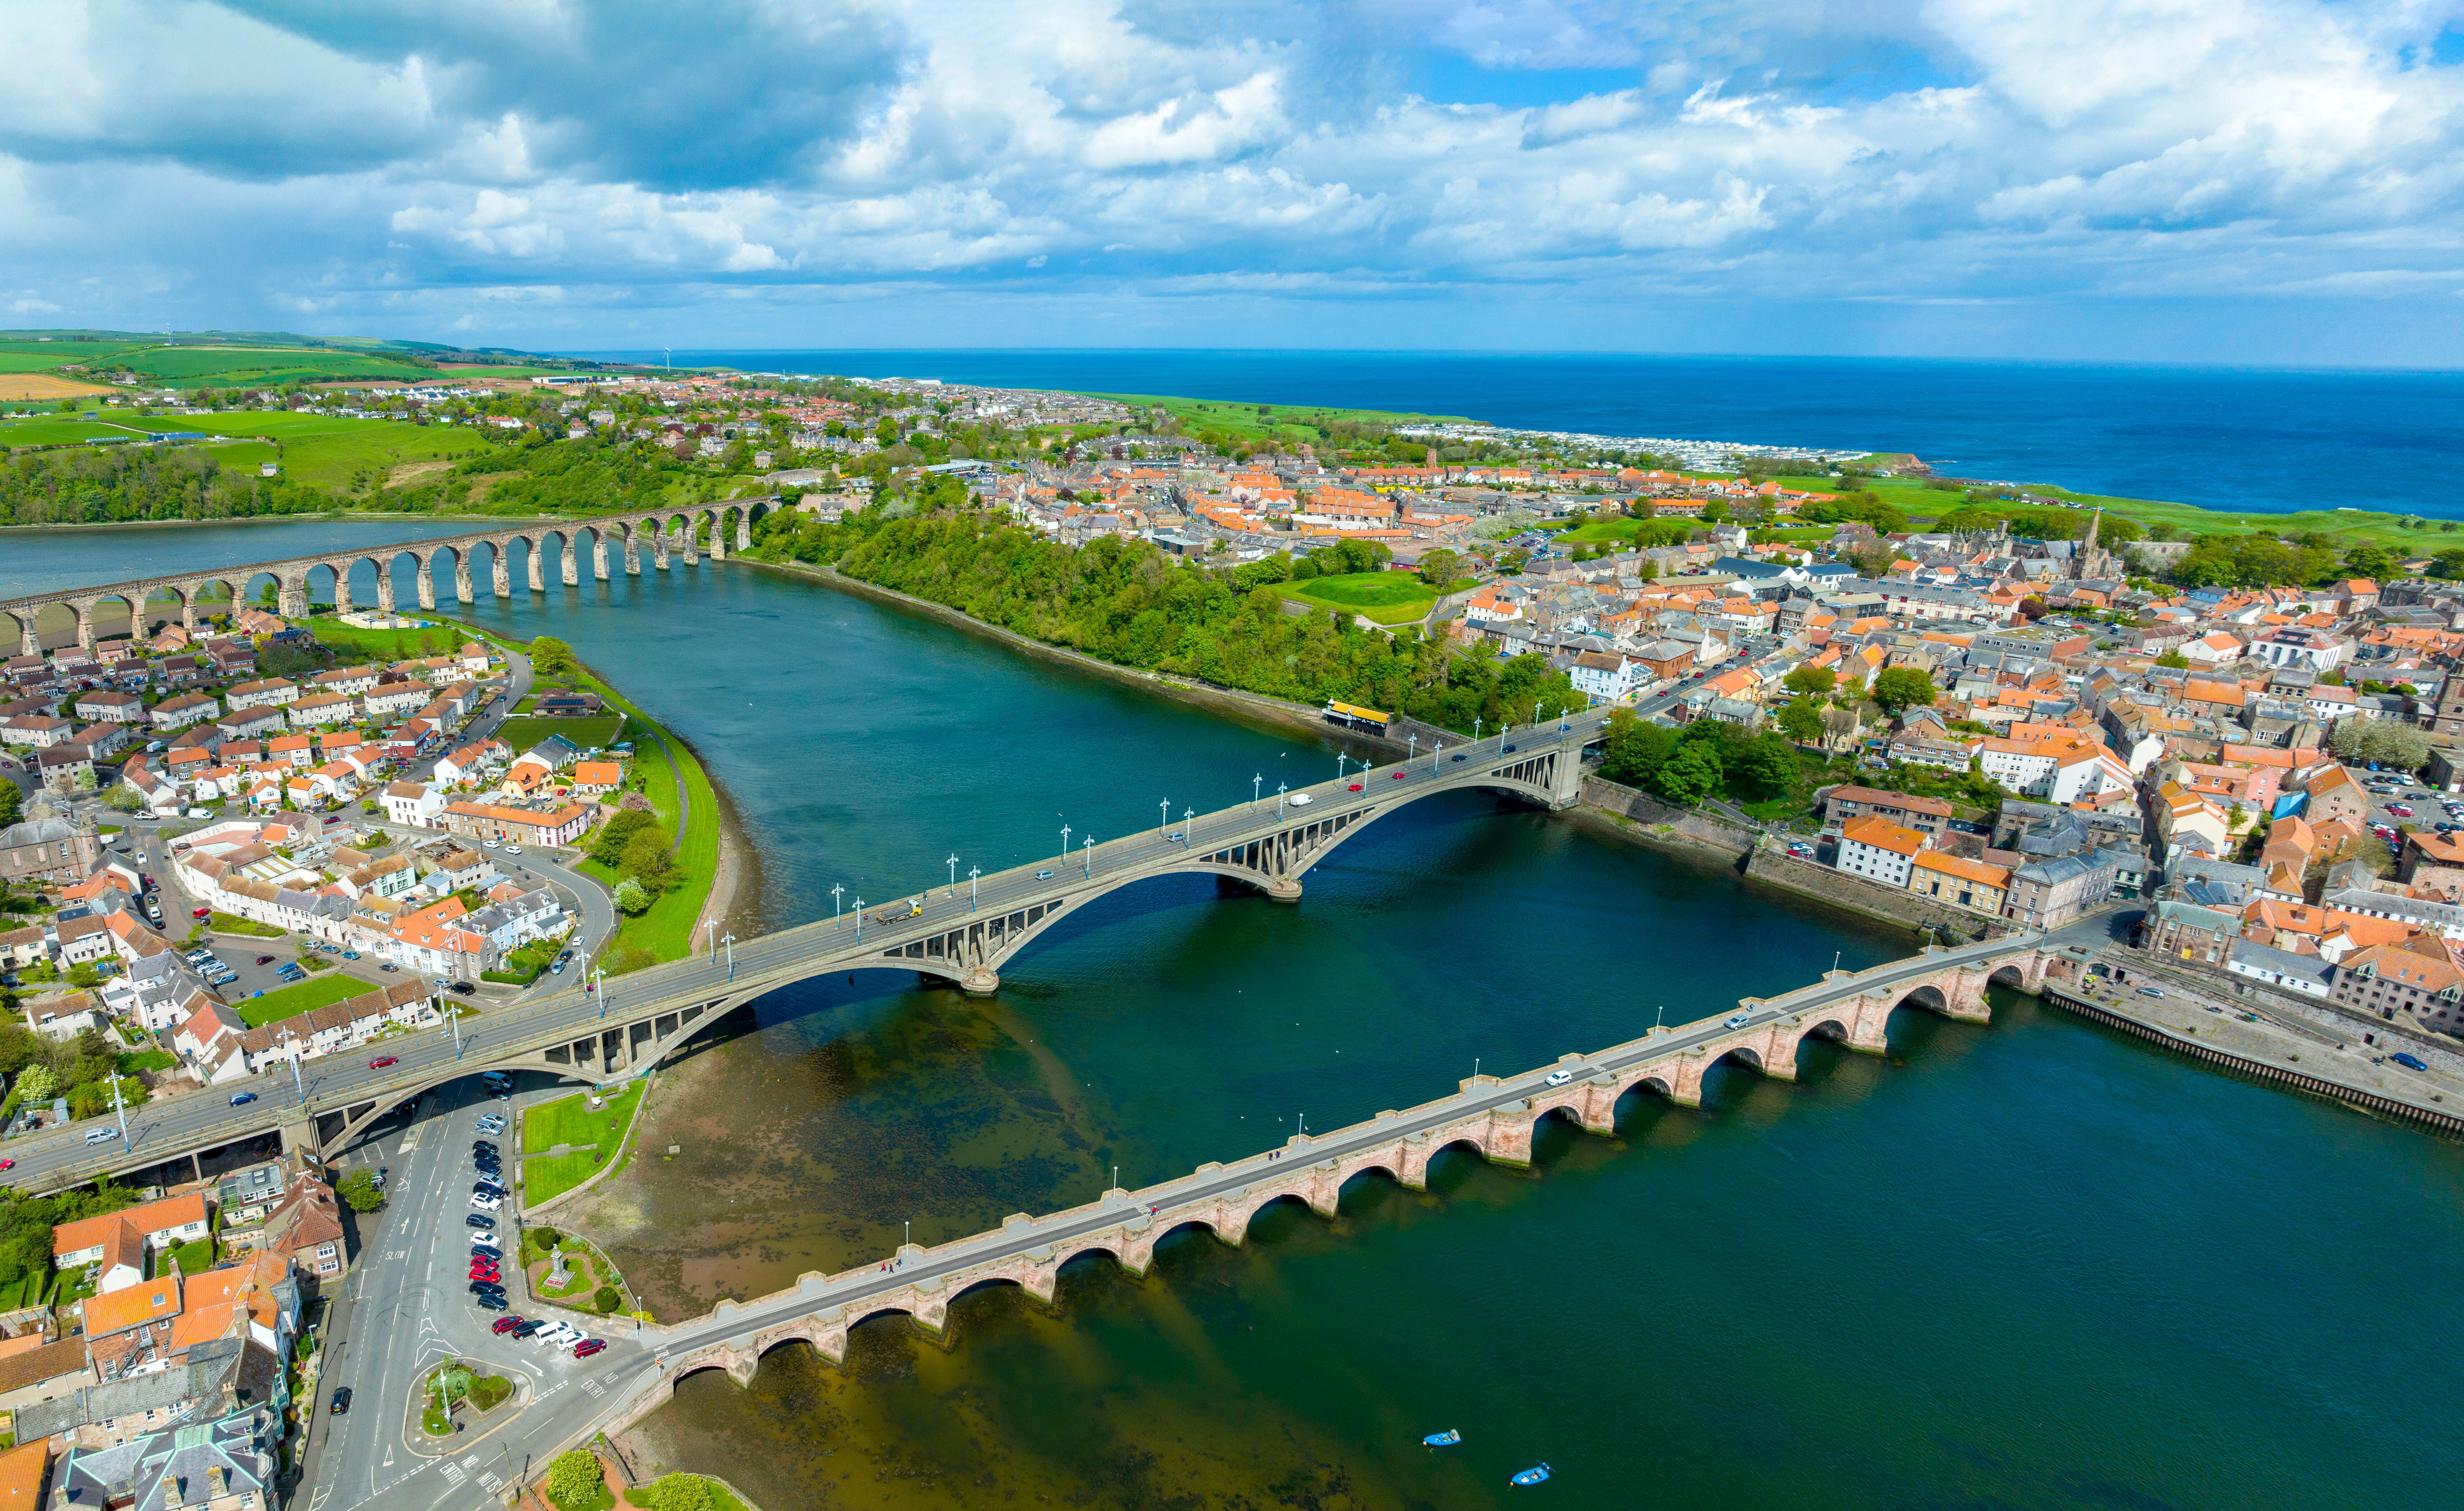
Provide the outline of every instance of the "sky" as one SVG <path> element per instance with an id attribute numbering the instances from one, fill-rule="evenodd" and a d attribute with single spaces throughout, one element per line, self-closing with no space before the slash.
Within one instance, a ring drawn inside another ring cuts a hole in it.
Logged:
<path id="1" fill-rule="evenodd" d="M 1075 346 L 1331 347 L 1855 354 L 2284 364 L 2464 367 L 2464 0 L 255 0 L 252 3 L 18 0 L 0 55 L 0 324 L 290 331 L 550 349 Z"/>

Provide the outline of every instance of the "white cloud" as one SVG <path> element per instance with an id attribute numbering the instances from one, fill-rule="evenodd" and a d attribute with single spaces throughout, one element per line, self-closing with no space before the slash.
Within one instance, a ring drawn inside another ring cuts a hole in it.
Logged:
<path id="1" fill-rule="evenodd" d="M 260 304 L 353 316 L 517 286 L 555 288 L 558 311 L 616 310 L 653 286 L 694 300 L 733 287 L 783 302 L 806 285 L 892 299 L 940 288 L 1037 293 L 1065 278 L 1131 290 L 1361 300 L 1449 288 L 1563 288 L 1608 301 L 1663 294 L 1944 302 L 2267 293 L 2445 298 L 2464 238 L 2464 98 L 2457 70 L 2416 61 L 2454 10 L 2453 0 L 1885 0 L 1846 16 L 1819 0 L 1723 0 L 1645 10 L 1586 0 L 1367 0 L 1357 9 L 1134 11 L 1122 0 L 1049 0 L 1027 23 L 992 0 L 721 0 L 688 18 L 545 1 L 341 11 L 298 0 L 144 7 L 99 1 L 33 9 L 0 59 L 0 237 L 29 296 L 100 318 L 91 288 L 237 289 Z"/>

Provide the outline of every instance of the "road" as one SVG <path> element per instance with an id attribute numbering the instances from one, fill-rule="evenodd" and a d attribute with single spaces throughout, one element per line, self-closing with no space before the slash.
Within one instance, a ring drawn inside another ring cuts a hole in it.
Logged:
<path id="1" fill-rule="evenodd" d="M 458 1503 L 502 1505 L 501 1485 L 517 1474 L 538 1471 L 556 1450 L 582 1436 L 584 1424 L 605 1411 L 610 1389 L 648 1358 L 639 1345 L 622 1342 L 590 1361 L 576 1361 L 569 1350 L 498 1337 L 467 1292 L 469 1192 L 478 1175 L 470 1153 L 476 1115 L 506 1106 L 483 1096 L 473 1079 L 449 1084 L 424 1100 L 407 1130 L 371 1142 L 360 1162 L 387 1164 L 391 1199 L 373 1225 L 362 1218 L 362 1255 L 329 1312 L 323 1371 L 309 1420 L 301 1475 L 311 1511 L 329 1511 L 378 1503 L 427 1506 L 449 1495 Z M 523 1382 L 517 1402 L 457 1434 L 442 1456 L 410 1419 L 410 1398 L 422 1372 L 450 1356 Z M 329 1412 L 333 1391 L 341 1386 L 353 1391 L 352 1410 L 339 1418 Z M 566 1316 L 516 1300 L 516 1315 Z M 498 1214 L 500 1233 L 514 1230 L 509 1212 Z M 512 1154 L 511 1131 L 494 1141 Z"/>
<path id="2" fill-rule="evenodd" d="M 1476 779 L 1480 761 L 1529 758 L 1553 747 L 1573 756 L 1606 719 L 1602 711 L 1574 716 L 1564 724 L 1494 734 L 1453 750 L 1221 810 L 1195 820 L 1185 830 L 1144 829 L 1042 865 L 1030 863 L 952 889 L 946 883 L 911 895 L 917 911 L 887 927 L 864 922 L 865 908 L 617 978 L 602 993 L 585 993 L 579 983 L 520 999 L 454 1031 L 429 1030 L 387 1040 L 366 1059 L 358 1051 L 303 1062 L 297 1084 L 286 1075 L 263 1076 L 228 1087 L 155 1102 L 132 1118 L 130 1149 L 96 1150 L 82 1142 L 89 1125 L 34 1134 L 11 1145 L 18 1167 L 2 1179 L 24 1190 L 45 1188 L 199 1146 L 261 1132 L 302 1116 L 407 1094 L 451 1074 L 457 1064 L 473 1066 L 685 1004 L 737 997 L 844 966 L 879 964 L 880 950 L 1035 903 L 1072 903 L 1111 889 L 1116 877 L 1274 833 L 1314 804 L 1323 813 L 1387 796 L 1414 796 Z M 228 1105 L 233 1089 L 258 1090 L 263 1101 L 243 1108 Z"/>

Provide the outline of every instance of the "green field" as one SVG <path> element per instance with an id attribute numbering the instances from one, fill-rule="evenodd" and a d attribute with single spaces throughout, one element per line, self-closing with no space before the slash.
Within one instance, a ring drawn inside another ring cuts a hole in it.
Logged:
<path id="1" fill-rule="evenodd" d="M 518 754 L 528 750 L 550 735 L 561 735 L 579 750 L 600 749 L 615 741 L 626 720 L 622 713 L 587 717 L 515 718 L 507 720 L 497 733 Z"/>
<path id="2" fill-rule="evenodd" d="M 605 1102 L 599 1111 L 587 1110 L 587 1093 L 580 1093 L 532 1107 L 522 1114 L 521 1148 L 526 1154 L 540 1154 L 559 1145 L 592 1145 L 601 1154 L 612 1157 L 640 1100 L 644 1083 L 635 1081 Z"/>
<path id="3" fill-rule="evenodd" d="M 157 347 L 121 359 L 123 365 L 141 375 L 182 385 L 276 384 L 295 381 L 309 382 L 383 379 L 417 382 L 436 378 L 435 369 L 380 355 L 304 348 L 184 345 Z"/>
<path id="4" fill-rule="evenodd" d="M 131 438 L 125 429 L 64 418 L 48 419 L 0 419 L 0 447 L 43 446 L 82 444 L 105 436 Z"/>
<path id="5" fill-rule="evenodd" d="M 1412 574 L 1383 571 L 1326 577 L 1278 585 L 1285 596 L 1341 612 L 1355 613 L 1383 625 L 1414 622 L 1424 617 L 1438 594 Z"/>
<path id="6" fill-rule="evenodd" d="M 1143 394 L 1094 393 L 1088 396 L 1168 411 L 1191 430 L 1221 430 L 1240 437 L 1315 441 L 1320 435 L 1314 423 L 1333 424 L 1340 422 L 1391 427 L 1411 423 L 1461 422 L 1463 418 L 1331 406 L 1236 403 Z"/>
<path id="7" fill-rule="evenodd" d="M 372 629 L 345 624 L 332 618 L 319 617 L 308 622 L 307 627 L 318 641 L 355 660 L 392 662 L 456 652 L 471 637 L 459 627 L 446 623 L 426 630 L 399 629 Z M 406 617 L 428 618 L 413 607 Z"/>
<path id="8" fill-rule="evenodd" d="M 400 463 L 463 457 L 486 449 L 487 443 L 472 429 L 455 427 L 421 427 L 400 422 L 274 412 L 242 412 L 199 416 L 165 416 L 128 422 L 156 429 L 260 438 L 280 444 L 285 475 L 294 482 L 323 488 L 349 488 L 365 473 L 382 474 Z"/>
<path id="9" fill-rule="evenodd" d="M 339 974 L 304 981 L 256 998 L 243 999 L 233 1004 L 250 1027 L 258 1027 L 380 989 L 358 977 Z"/>

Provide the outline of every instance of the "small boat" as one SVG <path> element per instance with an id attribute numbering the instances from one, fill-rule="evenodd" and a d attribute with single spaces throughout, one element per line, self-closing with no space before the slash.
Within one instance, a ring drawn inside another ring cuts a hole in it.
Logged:
<path id="1" fill-rule="evenodd" d="M 1551 1478 L 1551 1468 L 1544 1462 L 1532 1468 L 1517 1473 L 1511 1477 L 1510 1483 L 1516 1486 L 1537 1485 Z"/>
<path id="2" fill-rule="evenodd" d="M 1424 1436 L 1422 1441 L 1425 1446 L 1451 1446 L 1462 1442 L 1461 1433 L 1454 1430 L 1446 1430 Z"/>

